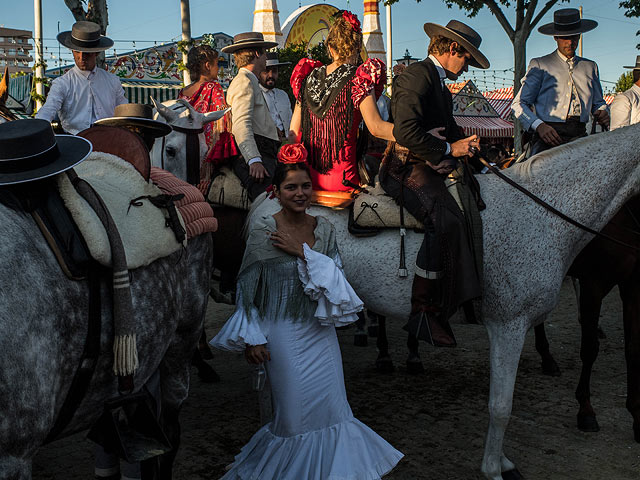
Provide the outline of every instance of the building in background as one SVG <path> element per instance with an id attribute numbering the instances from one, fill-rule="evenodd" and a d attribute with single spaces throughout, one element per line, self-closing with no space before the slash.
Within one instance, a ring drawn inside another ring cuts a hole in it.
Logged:
<path id="1" fill-rule="evenodd" d="M 34 60 L 29 51 L 34 48 L 30 41 L 33 37 L 32 32 L 28 30 L 23 30 L 0 27 L 0 69 L 4 70 L 4 66 L 8 66 L 10 74 L 20 72 L 31 73 L 31 68 L 30 63 Z"/>
<path id="2" fill-rule="evenodd" d="M 422 59 L 416 58 L 411 56 L 410 52 L 406 48 L 404 56 L 401 58 L 395 59 L 396 65 L 401 65 L 408 66 L 421 60 Z"/>

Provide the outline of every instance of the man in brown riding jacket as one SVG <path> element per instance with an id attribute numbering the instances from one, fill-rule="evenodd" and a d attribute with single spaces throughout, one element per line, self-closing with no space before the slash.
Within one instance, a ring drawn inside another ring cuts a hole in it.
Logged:
<path id="1" fill-rule="evenodd" d="M 396 143 L 389 146 L 381 167 L 380 178 L 383 188 L 425 225 L 425 237 L 417 258 L 411 298 L 411 316 L 406 329 L 434 345 L 451 347 L 457 345 L 447 320 L 460 305 L 481 295 L 481 280 L 467 233 L 463 214 L 444 184 L 445 178 L 459 166 L 459 158 L 475 154 L 479 146 L 479 138 L 475 135 L 466 138 L 455 122 L 452 112 L 452 96 L 444 82 L 445 78 L 454 80 L 470 66 L 486 69 L 490 63 L 478 49 L 482 39 L 475 31 L 463 23 L 451 20 L 446 27 L 426 22 L 424 29 L 431 39 L 428 58 L 407 67 L 394 81 L 391 107 Z"/>

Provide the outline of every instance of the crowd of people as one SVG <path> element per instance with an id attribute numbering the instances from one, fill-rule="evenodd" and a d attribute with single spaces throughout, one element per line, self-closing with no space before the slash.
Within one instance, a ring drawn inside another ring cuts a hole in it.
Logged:
<path id="1" fill-rule="evenodd" d="M 455 80 L 471 66 L 486 70 L 491 64 L 480 50 L 482 39 L 472 27 L 454 19 L 444 26 L 427 22 L 423 28 L 430 39 L 427 58 L 402 70 L 393 80 L 390 104 L 381 116 L 379 99 L 387 81 L 383 62 L 373 59 L 362 61 L 363 39 L 359 20 L 349 11 L 337 12 L 325 42 L 332 62 L 327 65 L 305 58 L 294 67 L 290 82 L 295 101 L 293 107 L 286 92 L 276 88 L 281 63 L 276 52 L 268 51 L 277 45 L 256 32 L 239 33 L 222 51 L 233 54 L 238 73 L 225 93 L 218 80 L 218 52 L 207 44 L 192 47 L 186 65 L 194 82 L 182 89 L 179 96 L 201 113 L 230 109 L 230 113 L 203 127 L 208 151 L 202 160 L 200 181 L 210 181 L 216 167 L 230 165 L 253 201 L 264 201 L 268 187 L 282 208 L 276 214 L 250 220 L 245 254 L 237 280 L 236 311 L 210 342 L 216 348 L 243 352 L 249 364 L 264 365 L 272 388 L 273 418 L 256 433 L 231 464 L 224 479 L 371 479 L 383 477 L 401 460 L 402 454 L 353 416 L 347 400 L 335 327 L 354 322 L 363 305 L 344 275 L 333 226 L 324 218 L 307 214 L 313 190 L 345 191 L 360 183 L 357 142 L 362 123 L 370 134 L 388 143 L 378 175 L 384 190 L 424 224 L 424 239 L 415 263 L 408 330 L 435 346 L 452 347 L 457 343 L 447 320 L 461 306 L 471 321 L 475 321 L 469 304 L 482 296 L 482 280 L 476 253 L 462 212 L 444 184 L 449 175 L 461 175 L 478 211 L 486 207 L 464 159 L 477 154 L 481 140 L 477 135 L 466 136 L 453 117 L 452 96 L 444 81 Z M 579 35 L 597 27 L 597 22 L 582 18 L 577 9 L 556 10 L 553 22 L 539 28 L 540 34 L 553 36 L 558 48 L 548 55 L 532 59 L 512 107 L 515 116 L 532 135 L 530 155 L 584 136 L 590 116 L 604 127 L 618 128 L 640 120 L 640 55 L 633 68 L 635 86 L 615 98 L 610 114 L 602 93 L 596 62 L 575 55 Z M 114 45 L 93 22 L 78 22 L 57 37 L 61 44 L 73 51 L 75 66 L 53 82 L 46 102 L 35 117 L 51 122 L 57 117 L 65 132 L 74 135 L 96 124 L 124 125 L 141 135 L 150 150 L 154 138 L 168 132 L 154 122 L 148 109 L 123 107 L 127 101 L 118 78 L 95 65 L 97 54 Z M 95 474 L 100 478 L 120 478 L 118 471 L 102 454 Z M 502 161 L 505 153 L 493 147 L 489 160 Z M 295 155 L 288 155 L 286 145 L 294 145 Z M 123 478 L 136 478 L 134 473 L 123 472 Z"/>

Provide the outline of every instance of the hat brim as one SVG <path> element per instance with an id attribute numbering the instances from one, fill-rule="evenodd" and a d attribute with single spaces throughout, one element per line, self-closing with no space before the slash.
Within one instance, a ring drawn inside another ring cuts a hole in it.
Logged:
<path id="1" fill-rule="evenodd" d="M 44 166 L 35 169 L 12 173 L 0 173 L 0 185 L 6 185 L 17 184 L 35 181 L 54 176 L 70 169 L 77 165 L 87 158 L 93 149 L 92 144 L 87 140 L 83 138 L 71 135 L 55 135 L 57 146 L 60 153 L 59 157 L 53 162 Z"/>
<path id="2" fill-rule="evenodd" d="M 251 42 L 246 42 L 238 44 L 233 44 L 226 46 L 221 49 L 221 52 L 226 53 L 233 53 L 239 50 L 255 48 L 263 48 L 267 49 L 272 48 L 277 46 L 278 44 L 277 42 L 261 41 L 255 41 Z"/>
<path id="3" fill-rule="evenodd" d="M 86 52 L 87 53 L 101 52 L 111 48 L 114 44 L 113 40 L 105 36 L 101 36 L 99 40 L 97 45 L 93 47 L 86 47 L 79 45 L 75 43 L 70 31 L 64 31 L 66 32 L 61 32 L 57 35 L 57 39 L 59 43 L 66 47 L 74 51 Z"/>
<path id="4" fill-rule="evenodd" d="M 633 66 L 623 66 L 622 68 L 628 69 L 639 70 L 640 70 L 640 65 L 635 65 Z"/>
<path id="5" fill-rule="evenodd" d="M 449 28 L 433 23 L 425 23 L 423 28 L 426 34 L 430 37 L 436 35 L 440 35 L 455 41 L 465 48 L 471 55 L 473 59 L 468 63 L 472 66 L 482 69 L 488 69 L 490 66 L 490 61 L 480 52 L 481 51 L 465 38 Z"/>
<path id="6" fill-rule="evenodd" d="M 545 35 L 554 36 L 564 37 L 576 35 L 580 34 L 585 33 L 594 29 L 598 26 L 598 22 L 593 20 L 585 19 L 581 19 L 579 27 L 572 30 L 557 30 L 554 23 L 545 24 L 538 28 L 538 32 Z"/>
<path id="7" fill-rule="evenodd" d="M 172 130 L 171 126 L 163 122 L 155 120 L 139 117 L 108 117 L 96 121 L 93 125 L 102 125 L 118 127 L 125 127 L 129 126 L 141 128 L 145 130 L 155 138 L 163 137 L 169 134 Z"/>
<path id="8" fill-rule="evenodd" d="M 272 61 L 267 60 L 267 65 L 266 63 L 267 68 L 277 66 L 285 65 L 289 65 L 292 63 L 290 62 L 277 62 L 273 63 Z"/>

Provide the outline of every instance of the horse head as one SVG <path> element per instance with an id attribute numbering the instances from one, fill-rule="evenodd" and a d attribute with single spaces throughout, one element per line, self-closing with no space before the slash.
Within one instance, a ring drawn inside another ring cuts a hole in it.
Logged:
<path id="1" fill-rule="evenodd" d="M 166 169 L 182 180 L 187 180 L 187 140 L 189 135 L 198 135 L 199 147 L 199 162 L 203 159 L 208 151 L 204 133 L 202 131 L 204 125 L 221 117 L 220 112 L 211 112 L 204 114 L 197 112 L 185 99 L 172 100 L 162 103 L 157 102 L 151 98 L 156 110 L 154 119 L 164 121 L 175 129 L 161 141 L 156 141 L 151 153 L 152 165 Z"/>

